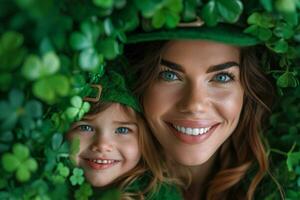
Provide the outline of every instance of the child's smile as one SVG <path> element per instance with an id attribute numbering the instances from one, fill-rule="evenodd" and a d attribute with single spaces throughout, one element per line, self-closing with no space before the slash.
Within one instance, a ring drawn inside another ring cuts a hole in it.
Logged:
<path id="1" fill-rule="evenodd" d="M 119 103 L 114 103 L 104 110 L 96 114 L 86 117 L 81 121 L 75 123 L 72 128 L 69 134 L 71 138 L 79 137 L 80 143 L 80 151 L 75 155 L 75 159 L 78 166 L 84 169 L 84 172 L 87 179 L 93 186 L 98 187 L 106 186 L 135 167 L 140 160 L 141 154 L 138 144 L 138 133 L 139 133 L 136 120 L 132 113 L 124 109 Z"/>

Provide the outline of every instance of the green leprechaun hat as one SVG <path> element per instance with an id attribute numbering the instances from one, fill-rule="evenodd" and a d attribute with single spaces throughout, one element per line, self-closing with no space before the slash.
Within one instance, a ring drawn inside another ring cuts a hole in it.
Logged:
<path id="1" fill-rule="evenodd" d="M 86 97 L 85 100 L 87 101 L 96 102 L 100 101 L 105 102 L 113 102 L 122 104 L 126 106 L 128 106 L 134 109 L 135 111 L 140 113 L 142 109 L 141 108 L 139 103 L 137 99 L 133 94 L 130 89 L 128 85 L 128 77 L 123 76 L 120 72 L 118 72 L 112 67 L 108 67 L 108 68 L 104 73 L 103 75 L 94 75 L 94 79 L 96 84 L 92 84 L 90 85 L 91 87 L 96 89 L 97 93 L 95 97 L 91 98 L 92 97 Z"/>
<path id="2" fill-rule="evenodd" d="M 243 32 L 241 28 L 233 25 L 227 24 L 220 24 L 217 26 L 210 27 L 206 26 L 202 23 L 187 23 L 187 27 L 182 22 L 182 26 L 174 29 L 161 29 L 156 31 L 146 32 L 139 32 L 129 35 L 127 43 L 135 43 L 152 41 L 167 40 L 178 40 L 183 39 L 198 40 L 210 40 L 223 43 L 239 46 L 254 46 L 262 42 L 257 38 Z"/>

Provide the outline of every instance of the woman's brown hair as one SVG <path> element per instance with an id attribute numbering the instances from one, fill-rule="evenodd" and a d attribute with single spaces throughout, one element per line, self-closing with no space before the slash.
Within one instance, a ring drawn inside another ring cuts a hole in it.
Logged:
<path id="1" fill-rule="evenodd" d="M 244 91 L 244 102 L 242 111 L 239 122 L 237 127 L 231 136 L 220 148 L 218 162 L 219 164 L 217 172 L 212 176 L 209 183 L 205 186 L 198 187 L 206 187 L 206 199 L 212 200 L 227 199 L 253 199 L 254 193 L 258 185 L 264 176 L 268 171 L 268 161 L 261 137 L 264 121 L 268 116 L 273 99 L 274 94 L 272 85 L 260 68 L 260 64 L 256 54 L 259 53 L 255 47 L 249 48 L 241 48 L 240 65 L 240 73 L 241 81 Z M 134 91 L 142 103 L 143 93 L 151 84 L 158 74 L 159 66 L 161 59 L 161 54 L 164 49 L 166 42 L 150 42 L 146 43 L 142 43 L 130 46 L 125 50 L 130 65 L 137 75 L 138 79 Z M 248 186 L 241 181 L 248 176 L 251 168 L 257 169 Z"/>

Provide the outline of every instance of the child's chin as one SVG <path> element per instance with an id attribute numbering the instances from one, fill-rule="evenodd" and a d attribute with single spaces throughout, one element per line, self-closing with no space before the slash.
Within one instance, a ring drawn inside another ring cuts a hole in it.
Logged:
<path id="1" fill-rule="evenodd" d="M 114 181 L 114 180 L 109 178 L 107 179 L 104 177 L 103 176 L 101 177 L 94 176 L 90 177 L 87 175 L 86 176 L 87 182 L 88 182 L 94 187 L 103 187 L 111 185 Z"/>

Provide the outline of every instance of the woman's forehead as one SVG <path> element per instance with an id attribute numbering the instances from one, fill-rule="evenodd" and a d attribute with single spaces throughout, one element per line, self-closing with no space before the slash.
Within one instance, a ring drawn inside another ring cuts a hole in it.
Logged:
<path id="1" fill-rule="evenodd" d="M 231 63 L 233 62 L 239 64 L 240 62 L 240 49 L 237 47 L 221 43 L 207 41 L 201 40 L 197 41 L 187 40 L 182 40 L 180 41 L 171 41 L 167 44 L 162 53 L 162 59 L 164 60 L 171 61 L 179 65 L 183 66 L 202 66 L 202 65 L 206 67 L 218 65 L 226 63 Z"/>
<path id="2" fill-rule="evenodd" d="M 179 51 L 186 52 L 194 51 L 198 53 L 199 54 L 206 52 L 210 52 L 221 53 L 225 54 L 232 53 L 232 54 L 237 53 L 239 54 L 240 50 L 240 48 L 236 46 L 226 44 L 218 42 L 209 41 L 203 40 L 172 40 L 174 41 L 169 41 L 165 46 L 163 51 L 162 52 L 163 55 L 167 54 L 171 52 L 175 52 Z"/>

